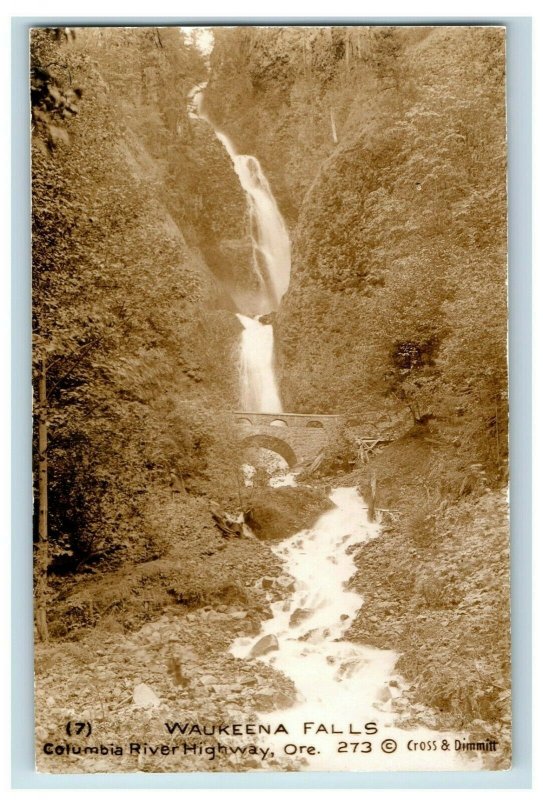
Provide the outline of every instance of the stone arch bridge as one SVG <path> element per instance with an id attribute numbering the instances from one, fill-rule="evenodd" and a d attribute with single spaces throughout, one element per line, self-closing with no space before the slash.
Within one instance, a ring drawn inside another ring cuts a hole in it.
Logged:
<path id="1" fill-rule="evenodd" d="M 343 420 L 343 415 L 280 413 L 234 412 L 234 417 L 239 429 L 239 434 L 243 445 L 267 448 L 281 455 L 291 468 L 301 463 L 313 460 L 321 451 Z"/>

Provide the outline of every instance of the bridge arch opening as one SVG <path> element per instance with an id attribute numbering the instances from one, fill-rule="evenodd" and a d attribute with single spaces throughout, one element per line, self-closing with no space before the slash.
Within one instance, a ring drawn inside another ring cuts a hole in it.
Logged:
<path id="1" fill-rule="evenodd" d="M 270 426 L 281 427 L 288 427 L 288 425 L 286 421 L 282 419 L 275 419 L 270 422 Z"/>
<path id="2" fill-rule="evenodd" d="M 282 457 L 286 462 L 289 468 L 293 468 L 296 464 L 298 460 L 294 451 L 288 443 L 278 437 L 262 434 L 256 434 L 243 439 L 241 443 L 244 448 L 262 448 L 273 451 Z"/>
<path id="3" fill-rule="evenodd" d="M 252 422 L 249 418 L 245 417 L 238 417 L 236 420 L 236 424 L 246 426 L 252 426 Z"/>
<path id="4" fill-rule="evenodd" d="M 311 420 L 307 423 L 306 427 L 309 428 L 317 428 L 321 429 L 325 427 L 324 426 L 323 423 L 319 420 Z"/>

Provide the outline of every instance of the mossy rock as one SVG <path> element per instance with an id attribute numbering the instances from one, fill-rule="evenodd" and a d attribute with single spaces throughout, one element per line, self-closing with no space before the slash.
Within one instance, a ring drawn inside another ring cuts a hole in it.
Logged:
<path id="1" fill-rule="evenodd" d="M 275 489 L 269 488 L 260 490 L 253 495 L 251 506 L 246 516 L 247 522 L 257 537 L 264 540 L 278 540 L 290 537 L 299 531 L 312 527 L 321 515 L 334 507 L 333 503 L 328 499 L 322 490 L 305 487 L 280 487 Z"/>

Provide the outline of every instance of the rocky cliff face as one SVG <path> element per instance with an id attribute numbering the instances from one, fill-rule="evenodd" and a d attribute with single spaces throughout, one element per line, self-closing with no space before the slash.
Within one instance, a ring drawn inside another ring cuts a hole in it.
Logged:
<path id="1" fill-rule="evenodd" d="M 217 303 L 230 311 L 237 311 L 235 298 L 253 287 L 256 279 L 252 267 L 252 250 L 245 197 L 227 152 L 217 138 L 209 123 L 190 114 L 187 118 L 190 132 L 186 139 L 181 139 L 175 144 L 180 165 L 174 172 L 169 200 L 178 221 L 190 239 L 203 255 L 206 264 L 214 277 L 218 293 Z M 187 199 L 190 209 L 187 214 Z"/>

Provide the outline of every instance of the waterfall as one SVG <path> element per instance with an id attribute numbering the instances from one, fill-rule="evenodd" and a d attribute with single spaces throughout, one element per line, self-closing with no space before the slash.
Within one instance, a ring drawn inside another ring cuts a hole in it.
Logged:
<path id="1" fill-rule="evenodd" d="M 274 371 L 274 345 L 272 324 L 261 324 L 259 316 L 276 310 L 289 284 L 291 263 L 289 234 L 265 175 L 257 158 L 251 155 L 238 154 L 232 142 L 226 134 L 216 129 L 215 134 L 224 147 L 230 158 L 246 198 L 252 249 L 252 266 L 259 283 L 258 300 L 260 315 L 253 318 L 241 313 L 237 314 L 244 328 L 240 344 L 240 401 L 242 410 L 271 413 L 283 411 Z M 212 124 L 202 109 L 202 93 L 204 86 L 200 85 L 194 89 L 190 99 L 190 107 L 196 115 Z"/>
<path id="2" fill-rule="evenodd" d="M 224 133 L 216 132 L 217 137 L 224 146 L 231 159 L 242 188 L 245 192 L 249 216 L 252 251 L 252 260 L 253 268 L 261 287 L 261 309 L 264 314 L 276 310 L 283 295 L 288 288 L 290 277 L 290 243 L 287 229 L 269 185 L 258 160 L 254 156 L 237 154 L 230 140 Z"/>
<path id="3" fill-rule="evenodd" d="M 217 138 L 221 141 L 230 157 L 241 186 L 245 193 L 249 217 L 252 252 L 252 265 L 259 282 L 259 305 L 262 313 L 268 313 L 277 309 L 281 299 L 288 287 L 290 278 L 290 243 L 287 229 L 269 185 L 259 162 L 254 156 L 237 154 L 230 139 L 223 133 L 216 131 Z M 283 411 L 274 370 L 274 333 L 272 325 L 261 323 L 258 316 L 253 318 L 237 314 L 244 328 L 241 339 L 240 354 L 240 400 L 242 410 L 271 413 Z"/>
<path id="4" fill-rule="evenodd" d="M 241 339 L 240 360 L 241 406 L 243 410 L 276 413 L 283 411 L 277 387 L 273 366 L 273 352 L 274 346 L 272 325 L 263 324 L 258 320 L 238 314 L 238 318 L 241 322 L 244 328 Z"/>

